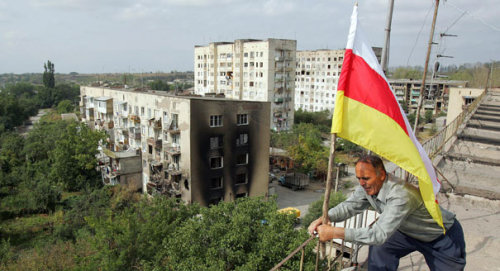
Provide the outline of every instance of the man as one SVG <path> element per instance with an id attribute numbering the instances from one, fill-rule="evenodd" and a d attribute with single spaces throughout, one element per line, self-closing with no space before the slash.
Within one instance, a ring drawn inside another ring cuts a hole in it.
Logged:
<path id="1" fill-rule="evenodd" d="M 465 243 L 462 229 L 454 214 L 441 208 L 446 234 L 443 234 L 443 230 L 432 218 L 425 207 L 418 189 L 386 173 L 382 160 L 376 156 L 370 155 L 360 158 L 356 163 L 355 173 L 360 185 L 348 199 L 328 211 L 329 221 L 336 222 L 343 221 L 371 207 L 380 214 L 379 218 L 371 227 L 358 229 L 333 227 L 330 223 L 322 226 L 322 219 L 320 218 L 312 222 L 308 229 L 310 235 L 317 231 L 320 241 L 325 241 L 338 238 L 351 242 L 356 242 L 370 245 L 368 259 L 368 270 L 397 270 L 400 258 L 414 251 L 418 251 L 422 253 L 430 270 L 463 270 L 465 265 Z"/>

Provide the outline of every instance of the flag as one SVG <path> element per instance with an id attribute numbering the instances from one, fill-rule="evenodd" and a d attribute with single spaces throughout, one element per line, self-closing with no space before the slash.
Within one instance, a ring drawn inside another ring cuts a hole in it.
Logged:
<path id="1" fill-rule="evenodd" d="M 431 161 L 423 148 L 416 138 L 404 113 L 395 96 L 373 51 L 364 38 L 363 33 L 358 25 L 357 14 L 357 5 L 353 11 L 346 49 L 338 85 L 331 132 L 343 138 L 370 150 L 401 167 L 418 178 L 420 192 L 427 210 L 436 222 L 444 229 L 440 209 L 436 197 L 441 185 L 437 177 Z"/>

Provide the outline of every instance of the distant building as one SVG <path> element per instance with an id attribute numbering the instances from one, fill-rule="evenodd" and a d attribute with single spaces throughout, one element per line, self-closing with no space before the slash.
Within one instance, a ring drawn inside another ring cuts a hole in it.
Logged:
<path id="1" fill-rule="evenodd" d="M 345 49 L 332 50 L 324 49 L 319 50 L 315 50 L 297 51 L 296 56 L 295 98 L 294 102 L 296 110 L 300 109 L 311 112 L 316 112 L 326 110 L 333 112 L 338 81 L 344 59 Z M 380 60 L 381 48 L 375 47 L 373 49 L 378 59 Z"/>
<path id="2" fill-rule="evenodd" d="M 206 46 L 194 46 L 194 93 L 199 95 L 216 94 L 223 95 L 227 98 L 232 99 L 254 101 L 266 101 L 271 103 L 270 118 L 270 128 L 276 130 L 289 130 L 293 124 L 294 116 L 294 92 L 295 70 L 296 40 L 276 39 L 259 40 L 247 39 L 240 39 L 233 42 L 214 42 Z"/>
<path id="3" fill-rule="evenodd" d="M 482 94 L 485 90 L 484 88 L 480 89 L 476 88 L 450 88 L 449 92 L 448 113 L 447 111 L 446 123 L 450 123 L 463 111 L 464 107 L 468 105 L 473 102 L 476 98 Z"/>
<path id="4" fill-rule="evenodd" d="M 125 173 L 125 162 L 127 168 L 134 167 L 129 164 L 138 159 L 141 172 L 141 189 L 149 195 L 160 194 L 180 198 L 188 203 L 195 202 L 205 205 L 247 196 L 266 196 L 268 191 L 269 153 L 269 131 L 270 103 L 189 96 L 175 96 L 153 91 L 148 92 L 97 87 L 81 87 L 81 112 L 82 120 L 94 128 L 106 131 L 110 137 L 105 147 L 110 151 L 103 150 L 108 159 L 106 171 L 103 175 L 104 182 L 121 182 L 125 179 L 118 180 L 114 176 L 136 173 L 135 169 Z M 130 174 L 126 179 L 134 183 Z M 129 156 L 124 155 L 123 151 L 130 151 Z"/>
<path id="5" fill-rule="evenodd" d="M 422 110 L 432 110 L 437 113 L 447 109 L 447 105 L 449 90 L 450 87 L 466 87 L 467 83 L 466 81 L 443 80 L 437 80 L 426 80 L 426 84 L 424 98 L 422 106 Z M 389 79 L 390 84 L 398 101 L 403 107 L 407 109 L 407 112 L 412 112 L 417 109 L 421 86 L 422 86 L 422 80 L 408 79 Z"/>

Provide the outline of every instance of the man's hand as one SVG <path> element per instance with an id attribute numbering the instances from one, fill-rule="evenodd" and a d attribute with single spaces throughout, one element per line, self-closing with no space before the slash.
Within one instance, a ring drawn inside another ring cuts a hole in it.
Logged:
<path id="1" fill-rule="evenodd" d="M 317 230 L 319 239 L 321 242 L 325 242 L 334 239 L 344 239 L 344 228 L 334 227 L 333 227 L 329 225 L 321 225 L 319 226 L 318 226 L 316 230 Z"/>
<path id="2" fill-rule="evenodd" d="M 321 217 L 317 219 L 312 222 L 311 223 L 308 228 L 308 231 L 310 235 L 314 235 L 317 230 L 317 227 L 321 225 L 322 225 L 322 219 Z"/>

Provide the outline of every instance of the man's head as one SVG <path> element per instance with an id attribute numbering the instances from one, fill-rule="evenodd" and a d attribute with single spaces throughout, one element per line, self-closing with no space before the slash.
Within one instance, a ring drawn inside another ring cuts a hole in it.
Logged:
<path id="1" fill-rule="evenodd" d="M 368 195 L 377 195 L 379 192 L 384 182 L 386 177 L 386 173 L 385 168 L 382 161 L 378 156 L 371 155 L 367 155 L 362 157 L 356 162 L 356 166 L 355 170 L 356 176 L 360 184 L 365 190 Z"/>

